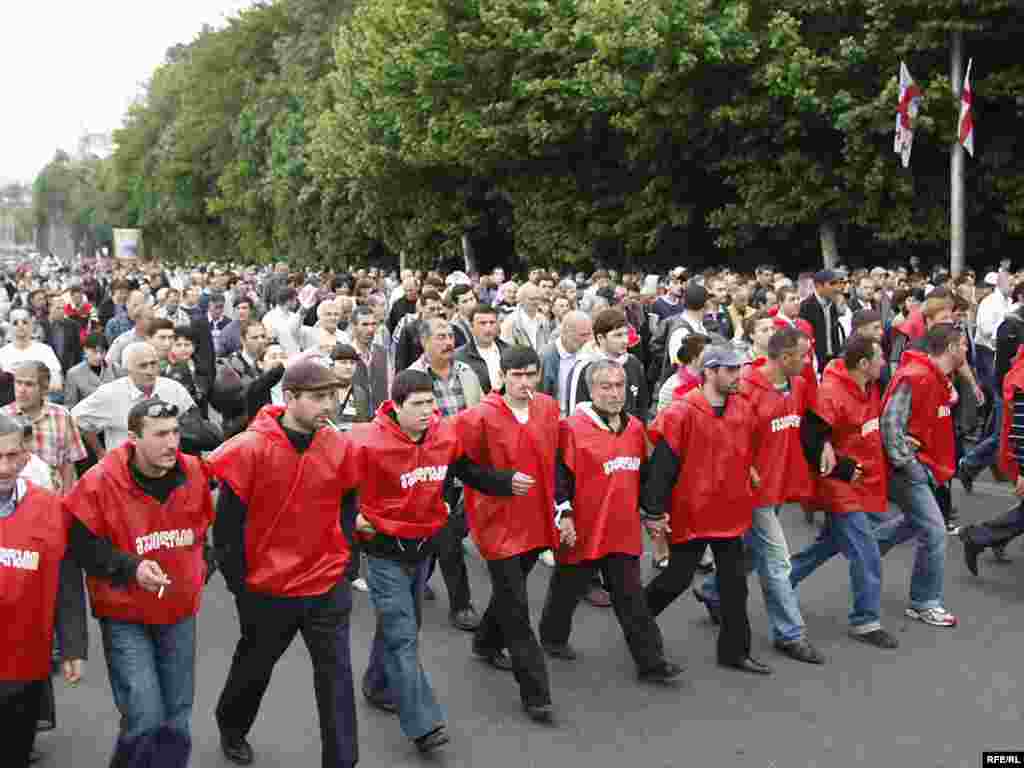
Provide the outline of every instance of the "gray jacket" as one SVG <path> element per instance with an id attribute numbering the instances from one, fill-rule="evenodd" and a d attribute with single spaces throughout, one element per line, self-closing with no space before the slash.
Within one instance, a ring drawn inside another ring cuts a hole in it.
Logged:
<path id="1" fill-rule="evenodd" d="M 70 368 L 65 376 L 64 387 L 64 406 L 69 410 L 82 400 L 94 393 L 101 385 L 113 381 L 121 375 L 114 366 L 104 365 L 99 375 L 95 374 L 86 361 L 84 361 Z"/>

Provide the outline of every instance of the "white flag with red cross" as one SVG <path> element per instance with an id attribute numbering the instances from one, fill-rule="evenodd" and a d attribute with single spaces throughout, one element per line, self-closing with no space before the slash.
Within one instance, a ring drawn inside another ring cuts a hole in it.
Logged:
<path id="1" fill-rule="evenodd" d="M 905 64 L 901 61 L 900 68 L 900 87 L 894 147 L 894 152 L 900 155 L 904 169 L 909 166 L 914 132 L 914 124 L 919 111 L 922 94 Z"/>

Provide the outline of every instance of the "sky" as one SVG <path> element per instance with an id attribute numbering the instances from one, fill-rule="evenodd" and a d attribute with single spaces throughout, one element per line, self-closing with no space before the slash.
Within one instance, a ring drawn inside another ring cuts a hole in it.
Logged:
<path id="1" fill-rule="evenodd" d="M 83 132 L 108 132 L 120 126 L 125 112 L 155 68 L 163 61 L 166 50 L 174 44 L 191 41 L 205 23 L 220 27 L 227 17 L 252 4 L 252 0 L 173 0 L 166 2 L 111 0 L 72 2 L 65 0 L 12 0 L 4 2 L 0 51 L 3 63 L 0 91 L 0 180 L 31 181 L 59 148 L 73 153 Z"/>

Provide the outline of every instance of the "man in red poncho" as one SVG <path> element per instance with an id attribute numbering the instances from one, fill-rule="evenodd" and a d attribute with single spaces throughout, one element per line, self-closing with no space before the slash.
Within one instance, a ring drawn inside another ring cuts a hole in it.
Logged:
<path id="1" fill-rule="evenodd" d="M 847 341 L 843 358 L 834 360 L 827 366 L 817 400 L 801 424 L 801 438 L 812 462 L 817 465 L 825 440 L 831 440 L 836 454 L 836 467 L 830 475 L 819 479 L 817 497 L 821 499 L 827 512 L 826 522 L 815 542 L 792 558 L 791 584 L 795 587 L 821 565 L 841 552 L 848 560 L 853 605 L 849 615 L 850 633 L 854 638 L 879 648 L 894 649 L 899 643 L 881 625 L 881 558 L 871 517 L 887 513 L 887 469 L 879 427 L 881 408 L 878 381 L 886 361 L 880 343 L 871 337 L 854 333 Z"/>
<path id="2" fill-rule="evenodd" d="M 518 469 L 529 482 L 529 492 L 525 496 L 508 499 L 485 496 L 467 487 L 465 501 L 471 533 L 487 565 L 492 583 L 492 596 L 474 640 L 473 652 L 498 668 L 512 668 L 519 684 L 522 705 L 530 719 L 548 722 L 552 716 L 550 685 L 544 655 L 531 626 L 527 596 L 527 579 L 542 550 L 558 548 L 559 536 L 554 523 L 555 464 L 558 439 L 559 406 L 552 397 L 536 393 L 541 367 L 537 352 L 526 346 L 510 346 L 502 352 L 503 395 L 492 391 L 480 404 L 459 415 L 459 436 L 469 460 L 498 469 Z M 510 658 L 502 652 L 507 647 Z"/>
<path id="3" fill-rule="evenodd" d="M 72 489 L 64 501 L 74 518 L 70 534 L 73 553 L 88 575 L 90 603 L 101 628 L 112 692 L 122 719 L 111 766 L 150 766 L 153 754 L 160 754 L 160 765 L 185 768 L 191 752 L 190 724 L 195 690 L 196 626 L 203 588 L 210 571 L 206 554 L 206 535 L 214 516 L 208 474 L 200 459 L 181 453 L 177 406 L 155 399 L 142 399 L 132 406 L 126 419 L 131 439 L 108 453 Z"/>
<path id="4" fill-rule="evenodd" d="M 639 558 L 643 549 L 639 503 L 641 479 L 645 474 L 647 447 L 642 422 L 624 411 L 627 381 L 625 370 L 619 362 L 607 359 L 593 362 L 587 372 L 587 387 L 593 402 L 579 404 L 574 414 L 560 424 L 559 453 L 556 481 L 556 499 L 562 541 L 539 628 L 542 647 L 551 656 L 571 660 L 578 656 L 569 642 L 574 611 L 597 569 L 601 570 L 609 587 L 612 604 L 641 679 L 662 681 L 671 679 L 683 672 L 681 667 L 665 660 L 661 632 L 651 616 L 641 582 Z"/>
<path id="5" fill-rule="evenodd" d="M 62 561 L 67 546 L 70 515 L 56 495 L 19 477 L 29 459 L 30 430 L 9 415 L 0 414 L 0 587 L 0 624 L 4 628 L 0 646 L 0 716 L 4 724 L 4 764 L 13 768 L 27 768 L 49 683 L 56 616 L 61 625 L 64 678 L 73 685 L 79 680 L 87 647 L 85 607 L 81 573 L 71 561 Z"/>
<path id="6" fill-rule="evenodd" d="M 391 389 L 392 399 L 383 403 L 372 423 L 357 426 L 351 433 L 352 462 L 358 477 L 362 478 L 359 494 L 360 512 L 355 522 L 368 562 L 367 582 L 378 621 L 369 662 L 361 689 L 369 703 L 386 711 L 398 713 L 402 729 L 422 754 L 434 750 L 449 741 L 444 713 L 419 658 L 419 636 L 424 588 L 429 575 L 430 558 L 444 542 L 442 532 L 451 514 L 445 498 L 456 478 L 484 493 L 511 496 L 517 487 L 527 490 L 514 471 L 493 472 L 473 464 L 464 457 L 453 418 L 440 418 L 431 374 L 409 368 L 396 376 Z"/>
<path id="7" fill-rule="evenodd" d="M 319 717 L 323 766 L 351 768 L 359 760 L 349 638 L 351 592 L 346 573 L 351 551 L 342 526 L 343 513 L 354 523 L 357 476 L 353 469 L 348 440 L 327 424 L 336 413 L 338 380 L 332 370 L 313 359 L 301 359 L 286 368 L 281 384 L 287 404 L 264 406 L 245 430 L 210 455 L 210 466 L 221 482 L 214 536 L 225 580 L 236 598 L 241 634 L 215 713 L 225 757 L 238 765 L 252 764 L 255 754 L 247 739 L 277 662 L 300 631 L 310 652 Z"/>
<path id="8" fill-rule="evenodd" d="M 670 565 L 645 588 L 650 612 L 656 617 L 689 587 L 701 554 L 708 545 L 714 552 L 721 593 L 720 629 L 716 655 L 719 664 L 755 674 L 770 674 L 772 669 L 751 657 L 751 636 L 746 606 L 747 588 L 743 536 L 752 526 L 753 486 L 757 481 L 751 435 L 754 424 L 753 408 L 738 393 L 742 359 L 731 347 L 719 346 L 704 350 L 704 384 L 664 410 L 663 430 L 651 456 L 648 482 L 644 486 L 640 500 L 652 527 L 671 539 Z"/>

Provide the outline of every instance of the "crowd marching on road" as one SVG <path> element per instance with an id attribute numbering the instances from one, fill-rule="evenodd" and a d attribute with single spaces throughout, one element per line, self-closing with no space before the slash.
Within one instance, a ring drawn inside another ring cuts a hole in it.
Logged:
<path id="1" fill-rule="evenodd" d="M 532 721 L 557 724 L 562 716 L 547 664 L 579 659 L 570 639 L 579 602 L 612 609 L 641 683 L 667 685 L 684 675 L 683 638 L 664 636 L 657 619 L 690 587 L 718 629 L 716 659 L 722 668 L 769 677 L 774 669 L 753 654 L 747 574 L 757 572 L 778 654 L 815 666 L 829 661 L 809 637 L 799 601 L 811 573 L 839 553 L 849 562 L 849 637 L 890 653 L 900 644 L 886 628 L 882 600 L 883 556 L 911 538 L 916 546 L 904 615 L 934 628 L 957 627 L 943 596 L 948 535 L 961 537 L 966 569 L 977 576 L 980 554 L 990 547 L 997 557 L 1024 528 L 1024 503 L 982 524 L 960 526 L 950 489 L 955 479 L 969 494 L 985 469 L 1024 495 L 1024 276 L 994 267 L 977 283 L 974 274 L 922 273 L 899 266 L 786 275 L 765 264 L 749 275 L 722 268 L 651 275 L 605 271 L 567 276 L 532 268 L 519 283 L 498 267 L 486 275 L 364 268 L 330 274 L 213 264 L 181 268 L 152 263 L 44 262 L 20 265 L 0 282 L 0 399 L 0 710 L 8 736 L 4 765 L 21 768 L 39 759 L 34 736 L 56 723 L 53 676 L 77 685 L 88 650 L 87 603 L 98 624 L 113 699 L 121 718 L 111 768 L 188 765 L 198 654 L 203 644 L 237 642 L 213 716 L 225 759 L 246 766 L 260 758 L 248 741 L 275 666 L 299 633 L 310 652 L 324 768 L 355 766 L 359 760 L 357 686 L 368 705 L 396 715 L 401 735 L 422 754 L 451 741 L 445 706 L 421 662 L 422 600 L 436 600 L 433 573 L 445 583 L 450 624 L 474 635 L 466 654 L 514 676 L 523 712 Z M 238 638 L 213 638 L 196 633 L 203 588 L 218 570 L 235 599 Z M 350 615 L 362 592 L 377 616 L 372 648 L 358 680 L 350 656 Z M 792 502 L 825 521 L 812 545 L 792 555 L 779 514 Z M 486 565 L 492 591 L 481 613 L 472 599 L 463 541 L 469 536 Z M 553 569 L 536 631 L 529 611 L 528 578 L 539 561 Z M 640 564 L 648 539 L 657 575 L 645 585 Z"/>

